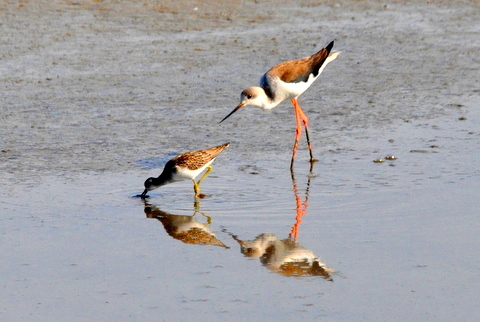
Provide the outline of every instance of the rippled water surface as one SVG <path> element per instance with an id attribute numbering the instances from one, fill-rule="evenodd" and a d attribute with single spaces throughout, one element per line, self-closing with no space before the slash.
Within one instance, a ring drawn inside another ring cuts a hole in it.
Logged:
<path id="1" fill-rule="evenodd" d="M 478 320 L 479 215 L 480 86 L 478 82 L 479 14 L 478 5 L 452 2 L 427 5 L 386 5 L 375 2 L 339 2 L 338 7 L 307 2 L 292 5 L 285 1 L 277 10 L 267 3 L 223 4 L 212 1 L 160 6 L 93 2 L 2 5 L 2 92 L 0 140 L 0 246 L 0 320 L 295 320 L 299 319 L 350 320 Z M 341 55 L 299 100 L 308 115 L 315 157 L 319 159 L 310 172 L 307 151 L 303 141 L 292 174 L 289 169 L 295 118 L 287 101 L 271 112 L 246 107 L 219 126 L 218 122 L 236 106 L 240 89 L 256 83 L 261 74 L 278 61 L 307 56 L 334 38 Z M 200 186 L 206 197 L 194 203 L 192 182 L 173 183 L 151 192 L 146 202 L 137 197 L 147 177 L 158 175 L 167 160 L 178 153 L 214 146 L 228 141 L 232 144 L 215 160 L 213 171 Z M 372 161 L 391 155 L 397 160 Z"/>

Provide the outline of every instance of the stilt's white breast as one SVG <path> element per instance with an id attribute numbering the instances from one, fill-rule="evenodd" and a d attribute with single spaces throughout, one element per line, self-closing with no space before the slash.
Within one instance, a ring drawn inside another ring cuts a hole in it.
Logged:
<path id="1" fill-rule="evenodd" d="M 285 93 L 289 95 L 284 99 L 289 99 L 298 97 L 299 96 L 304 92 L 311 86 L 318 76 L 314 78 L 313 74 L 310 74 L 308 78 L 307 82 L 283 82 L 279 78 L 277 88 L 278 86 L 278 91 L 284 92 Z"/>

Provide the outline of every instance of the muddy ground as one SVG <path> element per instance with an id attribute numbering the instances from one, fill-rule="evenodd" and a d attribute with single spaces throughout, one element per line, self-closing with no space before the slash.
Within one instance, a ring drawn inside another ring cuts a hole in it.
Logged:
<path id="1" fill-rule="evenodd" d="M 271 112 L 251 108 L 243 110 L 225 123 L 217 124 L 237 104 L 241 89 L 257 84 L 262 73 L 278 62 L 310 55 L 334 39 L 335 49 L 342 51 L 340 58 L 326 68 L 323 76 L 299 101 L 311 119 L 313 140 L 319 151 L 345 149 L 344 139 L 359 129 L 384 127 L 387 135 L 390 124 L 437 117 L 447 110 L 465 108 L 465 99 L 479 96 L 479 5 L 472 1 L 422 3 L 371 1 L 300 1 L 295 3 L 272 1 L 200 1 L 153 2 L 81 1 L 25 1 L 0 3 L 1 27 L 1 67 L 2 106 L 0 136 L 2 172 L 8 174 L 3 180 L 74 171 L 120 171 L 133 168 L 137 160 L 232 140 L 237 155 L 254 160 L 263 155 L 291 149 L 293 118 L 291 108 L 287 102 Z M 254 132 L 256 137 L 249 137 L 252 147 L 244 139 Z"/>

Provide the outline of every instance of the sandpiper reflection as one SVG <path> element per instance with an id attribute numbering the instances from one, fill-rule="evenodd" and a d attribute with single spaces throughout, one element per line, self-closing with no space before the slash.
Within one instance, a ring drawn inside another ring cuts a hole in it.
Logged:
<path id="1" fill-rule="evenodd" d="M 288 238 L 281 240 L 276 235 L 269 233 L 265 233 L 258 235 L 254 240 L 240 240 L 237 235 L 229 234 L 241 245 L 241 253 L 247 257 L 260 258 L 261 263 L 274 272 L 287 276 L 305 276 L 303 275 L 319 276 L 331 281 L 331 275 L 335 270 L 323 264 L 313 252 L 298 243 L 300 225 L 308 207 L 308 197 L 310 185 L 311 175 L 308 176 L 304 199 L 301 198 L 293 171 L 291 173 L 293 189 L 296 201 L 296 213 L 295 222 L 292 227 Z"/>
<path id="2" fill-rule="evenodd" d="M 144 210 L 147 218 L 154 218 L 160 221 L 163 225 L 167 233 L 172 237 L 188 244 L 221 246 L 219 247 L 229 248 L 215 236 L 215 235 L 208 227 L 211 223 L 211 218 L 198 210 L 198 204 L 195 204 L 195 210 L 192 216 L 170 214 L 163 211 L 145 201 L 145 206 Z M 197 219 L 199 214 L 206 219 L 206 223 L 199 222 Z"/>

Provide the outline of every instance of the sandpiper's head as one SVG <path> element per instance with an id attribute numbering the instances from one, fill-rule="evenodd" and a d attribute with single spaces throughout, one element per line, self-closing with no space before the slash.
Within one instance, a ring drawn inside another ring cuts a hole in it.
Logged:
<path id="1" fill-rule="evenodd" d="M 145 181 L 144 186 L 148 191 L 152 190 L 156 187 L 154 187 L 154 182 L 156 178 L 151 177 L 149 178 Z"/>
<path id="2" fill-rule="evenodd" d="M 155 189 L 157 187 L 154 184 L 154 182 L 155 178 L 151 177 L 147 179 L 144 184 L 145 189 L 143 193 L 141 194 L 141 198 L 145 198 L 148 191 Z"/>
<path id="3" fill-rule="evenodd" d="M 241 108 L 245 106 L 250 105 L 261 107 L 263 107 L 264 103 L 265 102 L 261 99 L 266 96 L 265 92 L 262 88 L 258 87 L 251 87 L 242 91 L 241 95 L 240 96 L 240 104 L 229 114 L 223 119 L 219 122 L 221 123 L 222 122 L 230 116 Z"/>

